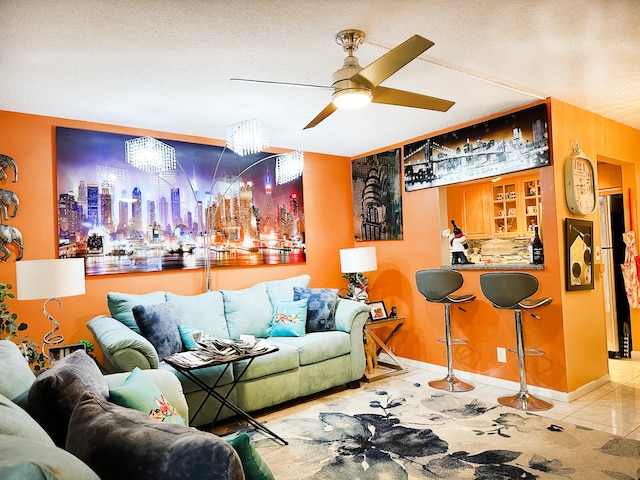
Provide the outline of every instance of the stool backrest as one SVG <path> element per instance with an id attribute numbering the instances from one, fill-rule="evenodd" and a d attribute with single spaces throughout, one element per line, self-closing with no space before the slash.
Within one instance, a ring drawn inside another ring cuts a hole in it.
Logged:
<path id="1" fill-rule="evenodd" d="M 493 272 L 480 275 L 480 285 L 484 296 L 496 306 L 502 308 L 511 308 L 515 307 L 523 300 L 531 296 L 538 290 L 539 284 L 538 279 L 534 276 L 525 272 Z"/>
<path id="2" fill-rule="evenodd" d="M 429 270 L 421 270 L 416 272 L 416 282 L 418 290 L 428 301 L 435 302 L 439 302 L 446 298 L 449 294 L 453 293 L 461 287 L 463 283 L 463 276 L 459 272 L 452 270 L 431 269 Z"/>

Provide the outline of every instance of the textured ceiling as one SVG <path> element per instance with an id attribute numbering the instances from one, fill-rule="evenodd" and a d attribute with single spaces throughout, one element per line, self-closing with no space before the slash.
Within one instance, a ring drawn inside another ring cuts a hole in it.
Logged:
<path id="1" fill-rule="evenodd" d="M 269 128 L 271 146 L 353 156 L 547 97 L 553 97 L 640 129 L 640 0 L 489 0 L 472 2 L 459 0 L 380 0 L 210 1 L 169 0 L 100 1 L 0 0 L 0 109 L 224 139 L 226 125 L 257 117 Z M 364 30 L 368 38 L 355 54 L 363 67 L 412 35 L 420 34 L 436 44 L 382 84 L 386 86 L 456 101 L 447 113 L 373 104 L 359 111 L 337 111 L 314 129 L 302 129 L 331 100 L 327 90 L 231 82 L 230 77 L 329 85 L 334 71 L 341 67 L 346 53 L 335 42 L 335 33 L 348 27 Z"/>

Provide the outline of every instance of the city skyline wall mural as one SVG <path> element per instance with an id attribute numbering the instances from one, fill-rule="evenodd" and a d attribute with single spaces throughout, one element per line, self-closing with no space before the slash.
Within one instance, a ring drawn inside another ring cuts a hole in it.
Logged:
<path id="1" fill-rule="evenodd" d="M 354 235 L 356 241 L 383 240 L 399 240 L 403 238 L 402 208 L 402 201 L 400 183 L 400 148 L 387 151 L 352 160 L 352 197 L 354 213 Z"/>
<path id="2" fill-rule="evenodd" d="M 59 257 L 86 257 L 86 274 L 91 275 L 203 268 L 208 253 L 212 268 L 276 264 L 293 264 L 306 262 L 302 177 L 276 185 L 276 155 L 263 152 L 242 157 L 223 147 L 160 139 L 165 144 L 175 149 L 177 168 L 159 173 L 148 173 L 126 162 L 125 142 L 137 136 L 56 127 L 56 142 Z"/>
<path id="3" fill-rule="evenodd" d="M 403 150 L 404 178 L 405 192 L 489 177 L 549 165 L 551 161 L 549 145 L 549 121 L 546 103 L 543 103 L 453 131 L 404 145 Z"/>

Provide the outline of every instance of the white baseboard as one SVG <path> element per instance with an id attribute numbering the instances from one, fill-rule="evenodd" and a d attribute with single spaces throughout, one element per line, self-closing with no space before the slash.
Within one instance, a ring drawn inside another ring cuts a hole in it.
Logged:
<path id="1" fill-rule="evenodd" d="M 543 397 L 552 400 L 564 402 L 571 402 L 596 389 L 610 381 L 610 375 L 607 374 L 571 392 L 564 392 L 528 385 L 528 391 L 533 395 Z M 511 381 L 479 374 L 455 370 L 455 376 L 461 380 L 473 383 L 474 382 L 506 389 L 511 390 L 518 391 L 520 387 L 519 382 Z M 431 364 L 402 357 L 397 357 L 402 364 L 412 369 L 418 369 L 446 376 L 447 372 L 447 368 L 443 366 Z"/>

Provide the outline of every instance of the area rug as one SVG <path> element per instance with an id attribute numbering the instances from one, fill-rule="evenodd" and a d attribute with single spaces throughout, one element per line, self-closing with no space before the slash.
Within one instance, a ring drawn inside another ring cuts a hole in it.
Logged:
<path id="1" fill-rule="evenodd" d="M 560 421 L 494 404 L 488 404 L 468 396 L 442 392 L 409 380 L 396 380 L 388 385 L 371 386 L 328 396 L 296 409 L 292 414 L 267 422 L 268 427 L 290 443 L 284 446 L 250 428 L 246 431 L 277 480 L 311 479 L 320 480 L 481 479 L 595 479 L 638 480 L 640 472 L 640 442 Z"/>

